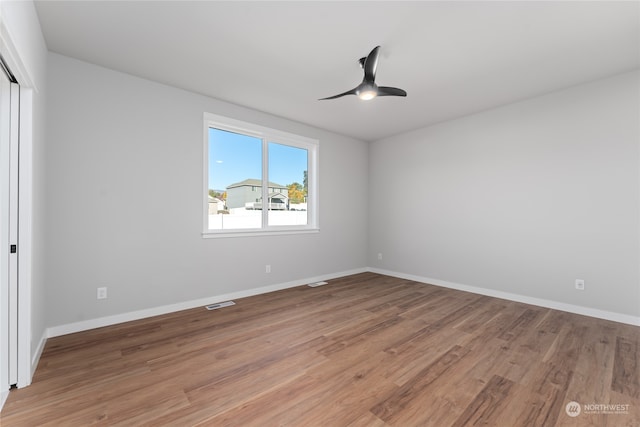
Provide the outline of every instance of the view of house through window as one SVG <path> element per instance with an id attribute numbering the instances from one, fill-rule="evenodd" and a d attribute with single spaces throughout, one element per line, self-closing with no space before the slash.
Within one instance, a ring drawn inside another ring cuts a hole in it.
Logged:
<path id="1" fill-rule="evenodd" d="M 208 192 L 205 225 L 205 232 L 278 230 L 315 228 L 315 198 L 310 183 L 315 184 L 315 162 L 317 146 L 304 138 L 242 123 L 242 128 L 208 120 L 207 125 L 207 140 L 205 150 L 207 154 L 207 164 L 206 171 Z"/>
<path id="2" fill-rule="evenodd" d="M 306 149 L 268 142 L 269 176 L 269 200 L 268 225 L 307 225 L 307 199 L 308 187 L 307 182 L 308 154 Z M 286 182 L 285 186 L 278 186 L 277 181 Z"/>
<path id="3" fill-rule="evenodd" d="M 209 192 L 208 197 L 209 229 L 219 230 L 226 229 L 248 229 L 261 227 L 261 215 L 253 209 L 249 210 L 247 206 L 258 202 L 261 196 L 262 156 L 262 139 L 216 129 L 210 127 L 209 132 Z"/>

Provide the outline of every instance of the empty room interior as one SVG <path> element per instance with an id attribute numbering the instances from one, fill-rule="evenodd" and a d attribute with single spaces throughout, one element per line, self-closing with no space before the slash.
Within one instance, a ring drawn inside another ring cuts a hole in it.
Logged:
<path id="1" fill-rule="evenodd" d="M 0 426 L 172 425 L 181 426 L 640 426 L 640 1 L 540 2 L 430 1 L 346 2 L 266 1 L 0 1 L 0 276 Z"/>

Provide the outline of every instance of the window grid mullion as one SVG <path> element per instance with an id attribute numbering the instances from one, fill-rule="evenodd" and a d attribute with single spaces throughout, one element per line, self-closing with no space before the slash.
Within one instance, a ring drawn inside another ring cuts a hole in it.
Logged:
<path id="1" fill-rule="evenodd" d="M 269 161 L 268 156 L 268 139 L 263 137 L 262 140 L 262 204 L 262 229 L 268 228 L 269 195 L 268 190 L 268 165 Z"/>

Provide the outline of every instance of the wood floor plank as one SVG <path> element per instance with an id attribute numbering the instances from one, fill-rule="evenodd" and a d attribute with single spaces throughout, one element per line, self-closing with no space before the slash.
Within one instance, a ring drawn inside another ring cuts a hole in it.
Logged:
<path id="1" fill-rule="evenodd" d="M 478 329 L 484 326 L 497 316 L 506 308 L 506 304 L 501 300 L 496 299 L 490 301 L 475 313 L 462 320 L 462 321 L 453 327 L 457 329 L 470 334 L 477 333 Z"/>
<path id="2" fill-rule="evenodd" d="M 292 380 L 291 382 L 282 384 L 280 387 L 276 387 L 260 396 L 215 415 L 203 421 L 204 426 L 208 423 L 222 425 L 229 427 L 247 427 L 258 424 L 269 425 L 280 413 L 285 412 L 292 413 L 291 408 L 295 407 L 306 400 L 309 396 L 318 391 L 319 383 L 317 379 L 309 375 L 303 375 Z"/>
<path id="3" fill-rule="evenodd" d="M 357 420 L 360 414 L 364 413 L 383 396 L 396 389 L 396 385 L 379 376 L 375 371 L 375 367 L 367 367 L 357 371 L 347 381 L 342 382 L 340 387 L 332 389 L 329 393 L 325 394 L 319 404 L 312 407 L 307 406 L 306 410 L 300 412 L 293 418 L 289 412 L 281 412 L 275 420 L 278 425 L 285 424 L 293 426 L 322 426 L 347 425 Z"/>
<path id="4" fill-rule="evenodd" d="M 543 310 L 539 309 L 528 309 L 523 312 L 523 314 L 519 317 L 497 337 L 506 341 L 511 341 L 530 328 L 530 326 L 542 317 Z"/>
<path id="5" fill-rule="evenodd" d="M 360 325 L 359 325 L 348 332 L 343 332 L 339 334 L 330 334 L 328 336 L 334 343 L 319 350 L 321 354 L 328 356 L 336 352 L 343 350 L 344 348 L 366 339 L 373 339 L 371 338 L 388 328 L 392 328 L 404 322 L 403 318 L 397 317 L 393 317 L 388 319 L 373 319 Z"/>
<path id="6" fill-rule="evenodd" d="M 303 286 L 236 300 L 237 305 L 214 311 L 198 308 L 49 339 L 30 387 L 11 391 L 0 415 L 1 427 L 26 426 L 220 426 L 443 427 L 455 425 L 522 426 L 640 426 L 640 327 L 607 321 L 367 272 L 330 280 L 329 285 L 313 288 Z M 625 413 L 585 412 L 574 418 L 566 414 L 565 407 L 572 400 L 587 409 L 609 404 L 629 408 Z"/>
<path id="7" fill-rule="evenodd" d="M 567 400 L 579 402 L 609 402 L 611 393 L 615 348 L 614 343 L 616 338 L 613 334 L 615 328 L 608 325 L 595 325 L 590 332 L 581 349 L 567 393 Z M 595 366 L 599 367 L 599 375 L 592 375 Z"/>
<path id="8" fill-rule="evenodd" d="M 504 401 L 514 383 L 502 377 L 495 375 L 480 392 L 470 403 L 465 410 L 451 427 L 459 427 L 467 425 L 479 425 L 488 424 L 492 418 L 492 414 L 497 410 Z"/>
<path id="9" fill-rule="evenodd" d="M 389 425 L 384 422 L 370 412 L 366 412 L 366 413 L 360 416 L 355 420 L 351 423 L 345 427 L 385 427 Z"/>
<path id="10" fill-rule="evenodd" d="M 612 427 L 616 426 L 623 427 L 637 427 L 640 423 L 640 399 L 636 398 L 632 398 L 627 395 L 612 391 L 608 401 L 603 401 L 616 406 L 619 412 L 615 414 L 599 414 L 595 415 L 598 419 L 603 421 L 602 425 Z M 602 401 L 595 400 L 593 403 L 597 403 Z"/>
<path id="11" fill-rule="evenodd" d="M 466 334 L 451 328 L 446 328 L 433 333 L 426 341 L 415 340 L 400 353 L 391 352 L 387 352 L 390 356 L 390 362 L 384 369 L 384 377 L 392 379 L 397 385 L 403 385 L 420 374 L 424 367 L 430 365 L 443 354 L 453 347 L 460 344 L 466 338 Z"/>
<path id="12" fill-rule="evenodd" d="M 556 424 L 558 418 L 564 411 L 565 405 L 564 392 L 561 390 L 554 390 L 550 395 L 542 396 L 532 392 L 522 394 L 525 396 L 513 399 L 509 402 L 518 402 L 511 407 L 509 411 L 503 411 L 502 414 L 507 414 L 502 420 L 499 415 L 493 422 L 496 423 L 508 423 L 508 425 L 517 425 L 539 427 L 552 426 Z"/>
<path id="13" fill-rule="evenodd" d="M 432 363 L 426 367 L 411 380 L 407 382 L 388 396 L 384 397 L 381 401 L 371 408 L 372 413 L 387 423 L 395 423 L 400 418 L 400 414 L 412 400 L 419 398 L 424 389 L 456 364 L 468 351 L 462 347 L 458 346 L 454 346 Z"/>
<path id="14" fill-rule="evenodd" d="M 371 399 L 371 392 L 351 389 L 363 385 L 363 378 L 373 382 L 373 388 L 396 388 L 394 384 L 385 381 L 378 376 L 376 371 L 388 355 L 379 351 L 368 358 L 361 354 L 351 354 L 349 358 L 340 358 L 329 360 L 323 365 L 310 369 L 305 376 L 298 378 L 284 389 L 275 389 L 241 408 L 235 408 L 210 420 L 218 425 L 242 426 L 287 425 L 319 425 L 320 419 L 325 420 L 329 418 L 329 412 L 335 413 L 336 409 L 343 407 L 351 412 L 350 416 L 357 416 L 359 411 L 354 411 L 352 405 L 335 405 L 345 396 L 355 395 L 356 399 Z M 369 407 L 371 403 L 364 405 Z M 343 420 L 339 425 L 347 421 Z M 306 420 L 307 424 L 302 423 Z"/>
<path id="15" fill-rule="evenodd" d="M 387 347 L 386 351 L 396 353 L 402 352 L 406 347 L 410 346 L 412 341 L 423 339 L 435 333 L 441 329 L 452 325 L 472 312 L 482 303 L 484 297 L 473 298 L 471 303 L 462 306 L 451 312 L 435 322 L 417 331 L 410 335 L 398 340 L 391 345 Z"/>
<path id="16" fill-rule="evenodd" d="M 621 337 L 617 337 L 616 342 L 612 382 L 611 386 L 612 390 L 629 396 L 635 398 L 640 398 L 640 362 L 638 357 L 640 344 L 638 340 L 632 341 Z"/>
<path id="17" fill-rule="evenodd" d="M 557 337 L 557 334 L 549 332 L 537 326 L 530 326 L 514 340 L 518 347 L 518 351 L 523 352 L 534 352 L 542 354 L 546 354 L 553 344 Z"/>
<path id="18" fill-rule="evenodd" d="M 508 306 L 497 312 L 496 315 L 488 319 L 485 323 L 481 324 L 474 330 L 468 333 L 468 338 L 464 344 L 467 348 L 480 350 L 486 348 L 487 342 L 491 341 L 498 344 L 498 341 L 494 340 L 500 334 L 520 315 L 522 309 L 512 306 Z M 499 344 L 501 347 L 502 343 Z"/>

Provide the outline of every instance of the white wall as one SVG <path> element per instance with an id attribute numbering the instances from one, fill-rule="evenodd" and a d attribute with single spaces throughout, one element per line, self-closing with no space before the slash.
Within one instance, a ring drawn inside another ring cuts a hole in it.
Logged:
<path id="1" fill-rule="evenodd" d="M 47 191 L 44 213 L 49 234 L 46 269 L 48 306 L 47 323 L 52 327 L 256 288 L 366 268 L 368 147 L 366 143 L 251 110 L 50 53 L 49 60 Z M 201 234 L 202 212 L 203 112 L 218 114 L 318 139 L 320 167 L 320 232 L 315 234 L 216 239 L 202 239 Z M 108 286 L 108 299 L 97 301 L 95 289 L 100 286 Z M 272 272 L 265 275 L 265 264 L 271 264 Z M 338 206 L 351 206 L 351 210 L 341 210 Z"/>
<path id="2" fill-rule="evenodd" d="M 369 265 L 374 268 L 430 279 L 634 316 L 640 316 L 639 186 L 640 100 L 639 72 L 633 72 L 561 91 L 375 142 L 370 148 L 370 226 Z M 582 292 L 573 289 L 576 278 L 585 279 L 586 290 Z M 385 208 L 381 197 L 391 197 L 392 209 Z"/>
<path id="3" fill-rule="evenodd" d="M 20 251 L 21 256 L 20 279 L 21 304 L 19 312 L 21 324 L 30 324 L 30 336 L 21 332 L 20 339 L 27 344 L 30 360 L 36 362 L 42 349 L 43 339 L 47 326 L 45 315 L 45 305 L 44 246 L 46 231 L 43 222 L 44 217 L 39 214 L 44 193 L 44 166 L 46 114 L 46 71 L 47 49 L 40 28 L 38 17 L 32 1 L 11 1 L 1 0 L 0 5 L 0 32 L 1 30 L 0 50 L 11 67 L 21 86 L 21 198 Z M 19 386 L 26 385 L 30 380 L 30 375 L 24 373 L 23 369 L 29 369 L 22 357 L 23 350 L 19 348 Z M 26 205 L 30 205 L 33 200 L 33 216 L 24 216 Z M 32 264 L 23 268 L 25 256 L 30 251 L 32 256 Z"/>

